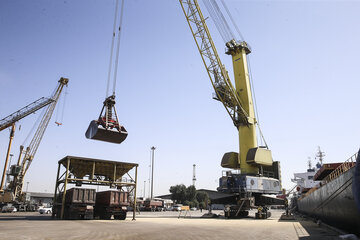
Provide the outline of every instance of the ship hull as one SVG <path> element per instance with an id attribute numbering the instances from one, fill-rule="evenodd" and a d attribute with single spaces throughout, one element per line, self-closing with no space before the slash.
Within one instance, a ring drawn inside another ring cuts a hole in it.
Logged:
<path id="1" fill-rule="evenodd" d="M 324 222 L 354 234 L 360 235 L 360 211 L 358 210 L 357 201 L 355 200 L 357 192 L 356 190 L 360 185 L 359 179 L 355 177 L 360 165 L 358 158 L 357 166 L 342 174 L 313 192 L 302 198 L 297 200 L 298 211 L 302 213 L 323 221 Z"/>

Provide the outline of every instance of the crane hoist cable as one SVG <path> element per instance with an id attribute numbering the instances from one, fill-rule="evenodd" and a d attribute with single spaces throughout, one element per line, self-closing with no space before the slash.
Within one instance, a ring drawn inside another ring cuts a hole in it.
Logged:
<path id="1" fill-rule="evenodd" d="M 235 40 L 235 35 L 231 29 L 228 23 L 219 6 L 215 0 L 202 0 L 211 17 L 217 29 L 225 43 L 231 40 Z M 248 58 L 249 77 L 253 94 L 253 100 L 255 107 L 255 114 L 257 119 L 256 124 L 260 134 L 260 141 L 264 143 L 266 148 L 268 148 L 265 138 L 261 130 L 259 121 L 259 117 L 255 92 L 254 85 L 250 64 L 250 59 Z M 231 21 L 238 34 L 241 41 L 244 41 L 244 37 L 241 33 L 224 0 L 221 0 L 222 5 L 226 12 L 228 17 Z"/>
<path id="2" fill-rule="evenodd" d="M 63 125 L 63 120 L 65 109 L 66 98 L 68 93 L 67 88 L 68 90 L 68 86 L 66 84 L 65 88 L 65 92 L 61 97 L 60 95 L 59 104 L 57 110 L 55 121 L 55 123 L 58 127 L 59 126 Z"/>
<path id="3" fill-rule="evenodd" d="M 238 34 L 239 34 L 239 38 L 242 40 L 240 41 L 244 41 L 244 38 L 240 31 L 240 30 L 237 25 L 232 16 L 231 13 L 228 8 L 224 0 L 221 0 L 222 4 L 228 15 Z"/>
<path id="4" fill-rule="evenodd" d="M 220 9 L 216 1 L 214 0 L 203 0 L 203 2 L 207 9 L 216 27 L 223 39 L 224 43 L 225 43 L 233 39 L 235 39 L 235 36 Z"/>
<path id="5" fill-rule="evenodd" d="M 115 63 L 113 61 L 114 48 L 114 44 L 116 36 L 116 25 L 118 16 L 118 12 L 119 0 L 116 0 L 114 21 L 111 47 L 109 67 L 108 75 L 105 101 L 103 102 L 103 106 L 99 116 L 97 120 L 91 121 L 89 126 L 85 134 L 86 138 L 119 144 L 125 140 L 128 134 L 124 126 L 120 125 L 116 111 L 115 106 L 115 96 L 116 82 L 118 66 L 120 45 L 121 33 L 121 29 L 123 16 L 124 4 L 124 0 L 122 0 L 121 4 L 120 15 L 120 20 L 117 35 L 118 39 L 117 40 Z M 110 87 L 112 68 L 114 64 L 114 68 L 113 83 L 112 95 L 109 96 L 109 87 Z"/>

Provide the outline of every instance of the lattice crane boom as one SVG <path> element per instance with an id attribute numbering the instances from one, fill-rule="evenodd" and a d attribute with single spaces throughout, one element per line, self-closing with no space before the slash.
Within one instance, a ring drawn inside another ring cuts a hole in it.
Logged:
<path id="1" fill-rule="evenodd" d="M 20 152 L 17 165 L 18 169 L 18 173 L 14 178 L 10 185 L 11 190 L 14 194 L 15 200 L 19 201 L 22 196 L 22 189 L 25 175 L 29 167 L 30 166 L 38 148 L 48 125 L 57 103 L 64 86 L 68 84 L 68 78 L 60 78 L 59 83 L 54 94 L 51 98 L 53 101 L 48 105 L 36 131 L 34 136 L 25 151 L 23 151 L 23 146 L 20 147 Z"/>
<path id="2" fill-rule="evenodd" d="M 243 125 L 249 125 L 249 115 L 242 106 L 243 105 L 228 75 L 228 73 L 221 61 L 216 49 L 213 41 L 197 1 L 191 0 L 180 0 L 181 5 L 184 13 L 197 46 L 210 79 L 216 94 L 216 99 L 221 101 L 226 109 L 236 127 Z"/>
<path id="3" fill-rule="evenodd" d="M 235 88 L 233 85 L 227 71 L 221 61 L 215 46 L 197 0 L 179 0 L 191 31 L 206 69 L 216 94 L 215 99 L 221 101 L 226 109 L 239 133 L 239 153 L 232 152 L 224 154 L 220 165 L 227 168 L 240 169 L 242 174 L 248 174 L 257 175 L 261 170 L 261 166 L 272 166 L 271 151 L 258 146 L 256 135 L 256 128 L 257 122 L 255 115 L 247 60 L 247 56 L 251 51 L 246 41 L 237 42 L 234 38 L 226 43 L 226 54 L 231 55 L 233 65 Z"/>
<path id="4" fill-rule="evenodd" d="M 55 101 L 51 98 L 47 98 L 43 97 L 31 103 L 17 111 L 4 118 L 0 120 L 0 131 L 1 131 L 9 127 L 14 123 L 18 121 L 32 113 L 33 113 Z"/>

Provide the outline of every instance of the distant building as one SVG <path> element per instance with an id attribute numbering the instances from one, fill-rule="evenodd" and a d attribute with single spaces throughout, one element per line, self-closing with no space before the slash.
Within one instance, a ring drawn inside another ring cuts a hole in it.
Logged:
<path id="1" fill-rule="evenodd" d="M 48 193 L 32 192 L 28 192 L 26 195 L 27 200 L 30 201 L 31 204 L 45 205 L 49 206 L 52 205 L 53 201 L 54 194 L 52 193 Z"/>

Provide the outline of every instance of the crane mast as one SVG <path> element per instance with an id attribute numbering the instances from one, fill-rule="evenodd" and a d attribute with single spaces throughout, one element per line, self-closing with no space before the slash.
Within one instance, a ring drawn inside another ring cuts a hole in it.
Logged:
<path id="1" fill-rule="evenodd" d="M 257 122 L 255 116 L 249 77 L 247 60 L 247 56 L 251 51 L 246 42 L 236 42 L 234 39 L 226 43 L 227 49 L 226 53 L 232 56 L 233 66 L 235 81 L 235 88 L 234 88 L 227 71 L 220 59 L 198 3 L 196 0 L 180 0 L 182 8 L 210 79 L 215 91 L 215 99 L 221 101 L 227 111 L 239 133 L 239 146 L 240 154 L 232 152 L 224 154 L 221 165 L 225 167 L 236 169 L 240 169 L 242 173 L 255 175 L 259 173 L 259 166 L 272 166 L 272 159 L 270 150 L 258 147 L 256 136 L 256 126 Z"/>
<path id="2" fill-rule="evenodd" d="M 235 88 L 233 85 L 226 69 L 222 63 L 218 54 L 202 13 L 197 0 L 179 0 L 202 59 L 212 84 L 215 91 L 215 99 L 221 101 L 227 111 L 239 133 L 239 147 L 240 153 L 232 152 L 225 153 L 221 162 L 221 167 L 240 170 L 240 172 L 227 171 L 219 180 L 218 192 L 227 193 L 215 201 L 225 205 L 224 213 L 226 218 L 239 217 L 243 217 L 249 214 L 248 210 L 255 208 L 259 211 L 255 215 L 256 218 L 267 218 L 271 216 L 267 204 L 276 202 L 264 194 L 277 194 L 281 192 L 280 171 L 280 167 L 279 162 L 273 162 L 270 149 L 258 147 L 256 135 L 256 121 L 251 89 L 248 69 L 247 56 L 251 51 L 248 45 L 245 41 L 237 42 L 233 39 L 226 43 L 226 54 L 231 55 L 232 59 L 235 84 Z M 216 5 L 216 1 L 212 1 L 212 4 Z"/>
<path id="3" fill-rule="evenodd" d="M 11 173 L 14 177 L 7 188 L 7 192 L 13 194 L 14 201 L 22 202 L 24 201 L 22 191 L 23 184 L 25 175 L 32 162 L 38 148 L 48 125 L 54 110 L 64 86 L 68 84 L 68 78 L 60 78 L 59 83 L 51 99 L 51 103 L 47 106 L 33 138 L 32 139 L 28 147 L 24 150 L 24 146 L 20 146 L 20 151 L 17 163 L 16 165 L 11 166 Z"/>

